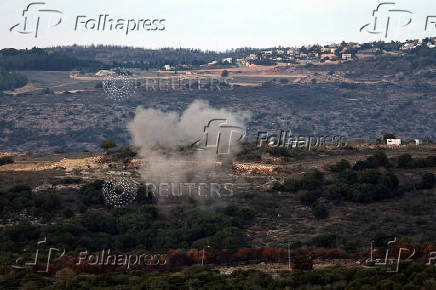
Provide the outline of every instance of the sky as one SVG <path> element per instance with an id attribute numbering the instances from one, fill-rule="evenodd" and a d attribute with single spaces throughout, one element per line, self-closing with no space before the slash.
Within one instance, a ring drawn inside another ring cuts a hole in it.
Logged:
<path id="1" fill-rule="evenodd" d="M 178 47 L 220 51 L 241 47 L 254 47 L 261 48 L 282 46 L 288 47 L 317 44 L 322 45 L 344 41 L 351 42 L 367 42 L 381 40 L 386 41 L 436 37 L 436 27 L 432 21 L 436 22 L 436 0 L 375 1 L 371 0 L 202 0 L 122 0 L 117 1 L 107 0 L 0 0 L 0 7 L 3 15 L 0 19 L 0 48 L 21 48 L 100 44 L 130 46 L 146 48 Z M 113 23 L 121 22 L 117 29 L 106 24 L 105 31 L 90 28 L 97 26 L 99 15 L 108 15 L 106 19 L 113 19 Z M 376 13 L 378 26 L 374 27 L 375 18 L 373 12 L 379 4 L 387 2 Z M 31 4 L 29 9 L 23 17 L 23 11 Z M 127 32 L 127 23 L 130 19 L 129 29 Z M 27 16 L 27 26 L 23 26 Z M 150 23 L 157 18 L 155 24 Z M 389 18 L 389 26 L 385 25 Z M 38 30 L 36 24 L 39 18 Z M 145 30 L 153 28 L 158 30 Z"/>

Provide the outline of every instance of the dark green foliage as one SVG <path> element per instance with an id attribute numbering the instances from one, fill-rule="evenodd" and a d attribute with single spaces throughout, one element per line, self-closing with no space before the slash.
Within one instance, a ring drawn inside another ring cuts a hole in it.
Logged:
<path id="1" fill-rule="evenodd" d="M 389 172 L 383 174 L 374 169 L 368 169 L 357 174 L 357 173 L 351 170 L 347 170 L 339 173 L 336 183 L 328 187 L 325 192 L 325 196 L 330 200 L 338 202 L 339 201 L 350 201 L 367 203 L 370 202 L 377 201 L 401 195 L 399 188 L 399 180 L 393 173 Z"/>
<path id="2" fill-rule="evenodd" d="M 401 155 L 398 158 L 398 168 L 408 168 L 406 169 L 415 168 L 423 168 L 436 167 L 436 156 L 429 156 L 425 158 L 419 158 L 415 159 L 409 154 L 406 153 Z"/>
<path id="3" fill-rule="evenodd" d="M 351 167 L 350 163 L 347 160 L 343 159 L 342 160 L 333 165 L 329 166 L 329 170 L 332 172 L 341 172 L 347 169 L 350 169 Z"/>
<path id="4" fill-rule="evenodd" d="M 321 195 L 322 193 L 319 191 L 314 190 L 310 191 L 305 190 L 302 190 L 298 191 L 298 197 L 300 201 L 304 204 L 308 206 L 315 204 L 315 203 Z"/>
<path id="5" fill-rule="evenodd" d="M 26 76 L 8 71 L 3 68 L 0 63 L 0 92 L 6 90 L 10 90 L 21 87 L 25 86 L 27 82 L 28 81 Z"/>
<path id="6" fill-rule="evenodd" d="M 8 164 L 10 164 L 14 163 L 14 159 L 12 157 L 8 156 L 3 156 L 5 157 L 1 157 L 0 160 L 0 166 Z"/>
<path id="7" fill-rule="evenodd" d="M 369 157 L 365 160 L 361 160 L 357 162 L 356 163 L 353 167 L 354 170 L 358 170 L 373 169 L 380 167 L 384 167 L 387 168 L 391 167 L 391 165 L 385 153 L 381 151 Z"/>
<path id="8" fill-rule="evenodd" d="M 324 174 L 318 170 L 317 170 L 312 171 L 312 172 L 304 174 L 302 178 L 298 180 L 296 179 L 287 179 L 282 186 L 279 186 L 280 190 L 286 191 L 293 192 L 300 190 L 313 190 L 318 188 L 323 185 L 324 181 Z"/>
<path id="9" fill-rule="evenodd" d="M 104 203 L 103 197 L 102 194 L 102 190 L 104 183 L 105 182 L 101 180 L 97 180 L 93 182 L 85 185 L 80 188 L 79 193 L 80 198 L 81 202 L 85 204 L 87 206 L 99 205 L 103 205 Z"/>
<path id="10" fill-rule="evenodd" d="M 65 218 L 70 218 L 74 216 L 74 213 L 72 209 L 70 208 L 65 208 L 62 213 Z"/>
<path id="11" fill-rule="evenodd" d="M 146 249 L 163 249 L 186 248 L 209 246 L 216 248 L 236 249 L 250 246 L 250 241 L 246 236 L 243 229 L 254 220 L 254 211 L 249 208 L 225 208 L 219 213 L 211 213 L 207 214 L 197 211 L 189 211 L 183 214 L 183 218 L 176 218 L 168 219 L 159 216 L 157 209 L 149 204 L 135 208 L 131 207 L 122 209 L 89 209 L 82 215 L 71 216 L 72 212 L 65 210 L 61 213 L 69 219 L 57 222 L 56 224 L 32 225 L 29 233 L 38 233 L 38 237 L 19 234 L 23 244 L 33 244 L 37 239 L 45 236 L 51 241 L 60 247 L 62 246 L 71 250 L 82 248 L 93 250 L 107 248 L 123 250 Z M 0 230 L 1 242 L 0 251 L 6 251 L 14 241 L 17 234 L 6 235 L 4 231 L 17 227 L 11 226 Z M 81 188 L 87 192 L 93 192 L 99 185 L 91 184 Z M 42 214 L 46 213 L 45 209 L 54 206 L 49 202 L 47 207 L 41 210 Z M 50 195 L 46 199 L 51 200 Z M 19 202 L 15 201 L 16 207 Z"/>
<path id="12" fill-rule="evenodd" d="M 407 154 L 403 154 L 398 157 L 398 167 L 401 168 L 413 168 L 415 167 L 415 163 L 411 155 L 406 153 Z"/>
<path id="13" fill-rule="evenodd" d="M 112 140 L 108 139 L 106 140 L 102 140 L 100 145 L 100 149 L 101 148 L 105 150 L 108 150 L 117 146 L 117 144 Z"/>
<path id="14" fill-rule="evenodd" d="M 325 205 L 318 203 L 316 203 L 312 208 L 312 213 L 316 219 L 323 219 L 327 218 L 329 214 L 328 213 L 328 209 Z"/>
<path id="15" fill-rule="evenodd" d="M 418 189 L 432 189 L 436 183 L 436 179 L 433 173 L 425 173 L 422 177 L 422 181 L 417 186 Z"/>
<path id="16" fill-rule="evenodd" d="M 331 267 L 309 271 L 296 270 L 291 272 L 285 271 L 274 277 L 258 270 L 237 270 L 228 275 L 220 274 L 218 270 L 196 265 L 177 273 L 134 271 L 118 271 L 113 273 L 96 275 L 83 273 L 77 275 L 65 281 L 61 279 L 47 279 L 39 274 L 26 273 L 9 278 L 3 278 L 0 282 L 0 288 L 14 288 L 18 285 L 31 285 L 32 289 L 52 288 L 59 289 L 71 289 L 65 285 L 73 285 L 74 289 L 178 289 L 433 289 L 436 272 L 436 266 L 432 265 L 428 266 L 407 262 L 400 264 L 398 273 L 387 271 L 383 268 L 375 269 L 367 269 L 360 267 Z"/>
<path id="17" fill-rule="evenodd" d="M 283 147 L 269 147 L 267 152 L 273 156 L 276 157 L 291 157 L 292 155 L 291 151 L 289 148 Z"/>
<path id="18" fill-rule="evenodd" d="M 334 234 L 321 234 L 323 235 L 318 235 L 313 238 L 310 243 L 312 245 L 316 247 L 323 248 L 338 248 L 337 242 L 338 240 L 338 238 L 342 240 L 342 239 L 337 236 Z"/>
<path id="19" fill-rule="evenodd" d="M 49 54 L 45 49 L 33 48 L 32 49 L 16 50 L 14 52 L 2 50 L 0 52 L 0 66 L 1 66 L 8 70 L 34 70 L 57 71 L 75 70 L 89 69 L 95 71 L 102 65 L 98 62 L 93 60 L 80 60 L 74 57 L 68 56 L 64 54 L 55 53 Z"/>
<path id="20" fill-rule="evenodd" d="M 148 191 L 146 185 L 142 185 L 138 187 L 137 191 L 137 195 L 135 199 L 135 203 L 136 202 L 139 204 L 152 204 L 156 203 L 156 199 L 154 195 L 153 195 L 149 189 Z"/>
<path id="21" fill-rule="evenodd" d="M 250 221 L 255 218 L 255 213 L 253 209 L 246 207 L 244 207 L 236 211 L 236 217 L 243 221 Z"/>
<path id="22" fill-rule="evenodd" d="M 10 218 L 15 216 L 19 213 L 24 211 L 37 217 L 51 217 L 60 207 L 60 200 L 56 195 L 49 193 L 34 194 L 29 186 L 22 185 L 13 187 L 4 193 L 0 193 L 0 217 L 4 218 L 6 217 Z"/>
<path id="23" fill-rule="evenodd" d="M 35 200 L 35 206 L 42 209 L 43 211 L 48 212 L 52 212 L 60 208 L 60 201 L 58 197 L 56 195 L 52 194 L 47 194 L 45 195 L 36 197 Z"/>

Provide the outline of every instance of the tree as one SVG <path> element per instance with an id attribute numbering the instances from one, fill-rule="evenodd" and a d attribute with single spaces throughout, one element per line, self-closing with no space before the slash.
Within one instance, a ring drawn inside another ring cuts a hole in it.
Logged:
<path id="1" fill-rule="evenodd" d="M 105 139 L 107 140 L 102 140 L 100 146 L 100 148 L 104 149 L 106 151 L 117 146 L 117 145 L 114 141 L 110 139 Z"/>
<path id="2" fill-rule="evenodd" d="M 5 157 L 1 157 L 0 160 L 0 166 L 8 164 L 14 163 L 14 161 L 12 157 L 10 156 L 3 156 Z"/>
<path id="3" fill-rule="evenodd" d="M 405 153 L 405 154 L 400 155 L 398 158 L 398 167 L 401 168 L 413 168 L 415 164 L 414 160 L 410 154 Z"/>
<path id="4" fill-rule="evenodd" d="M 327 168 L 332 172 L 341 172 L 347 169 L 350 169 L 351 167 L 350 163 L 347 160 L 343 159 L 342 160 L 333 165 L 331 165 Z"/>
<path id="5" fill-rule="evenodd" d="M 223 70 L 221 74 L 221 77 L 225 77 L 224 78 L 229 76 L 229 72 L 227 70 Z"/>
<path id="6" fill-rule="evenodd" d="M 318 203 L 313 206 L 312 211 L 313 214 L 316 219 L 323 219 L 327 218 L 329 214 L 328 213 L 328 208 L 323 205 Z"/>
<path id="7" fill-rule="evenodd" d="M 436 179 L 433 173 L 426 173 L 422 176 L 422 180 L 418 187 L 420 189 L 429 189 L 433 188 L 433 187 L 436 183 Z"/>

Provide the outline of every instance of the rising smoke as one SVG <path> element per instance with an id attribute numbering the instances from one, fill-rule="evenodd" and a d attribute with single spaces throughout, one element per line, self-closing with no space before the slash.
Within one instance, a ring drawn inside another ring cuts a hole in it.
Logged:
<path id="1" fill-rule="evenodd" d="M 207 102 L 196 100 L 181 114 L 173 111 L 168 112 L 152 109 L 137 108 L 134 120 L 127 125 L 132 136 L 134 145 L 139 149 L 138 154 L 144 161 L 140 171 L 142 179 L 146 182 L 154 183 L 209 182 L 210 174 L 217 164 L 218 156 L 215 150 L 191 150 L 189 145 L 201 143 L 205 136 L 204 129 L 212 119 L 220 119 L 227 120 L 227 124 L 245 128 L 245 122 L 251 117 L 247 111 L 231 112 L 224 109 L 213 109 Z M 216 129 L 208 132 L 209 135 L 218 134 Z M 237 153 L 237 148 L 232 146 L 231 154 Z M 184 146 L 189 150 L 182 150 L 180 146 Z"/>

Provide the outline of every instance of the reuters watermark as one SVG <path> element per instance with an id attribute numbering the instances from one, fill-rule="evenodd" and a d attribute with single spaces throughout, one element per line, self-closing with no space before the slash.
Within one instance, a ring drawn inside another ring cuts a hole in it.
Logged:
<path id="1" fill-rule="evenodd" d="M 141 87 L 148 91 L 177 91 L 181 90 L 198 91 L 219 91 L 232 90 L 235 86 L 229 81 L 232 80 L 228 78 L 208 77 L 195 77 L 191 78 L 179 77 L 161 77 L 157 78 L 147 78 L 142 81 L 139 79 L 137 80 Z"/>
<path id="2" fill-rule="evenodd" d="M 151 183 L 146 183 L 146 196 L 149 197 L 151 196 L 158 199 L 161 198 L 179 197 L 208 198 L 215 199 L 230 198 L 234 196 L 233 185 L 232 183 L 161 183 L 157 184 Z"/>

